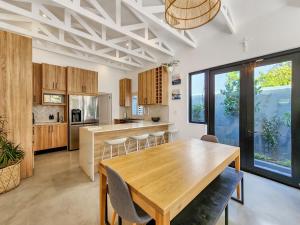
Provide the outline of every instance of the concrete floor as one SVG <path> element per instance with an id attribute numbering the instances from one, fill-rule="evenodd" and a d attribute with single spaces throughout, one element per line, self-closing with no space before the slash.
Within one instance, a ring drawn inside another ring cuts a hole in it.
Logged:
<path id="1" fill-rule="evenodd" d="M 21 185 L 16 189 L 8 193 L 0 195 L 0 225 L 7 225 L 99 225 L 98 192 L 99 179 L 92 183 L 83 173 L 78 166 L 78 151 L 76 152 L 60 152 L 52 153 L 36 156 L 35 161 L 35 173 L 33 177 L 22 181 Z M 229 211 L 229 215 L 230 225 L 300 225 L 300 190 L 294 189 L 266 179 L 249 174 L 245 174 L 245 205 L 243 206 L 235 202 L 230 202 Z M 224 218 L 221 218 L 218 225 L 224 224 Z"/>

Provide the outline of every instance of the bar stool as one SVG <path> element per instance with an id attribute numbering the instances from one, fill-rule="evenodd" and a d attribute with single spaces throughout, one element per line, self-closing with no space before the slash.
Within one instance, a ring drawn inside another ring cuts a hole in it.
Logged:
<path id="1" fill-rule="evenodd" d="M 149 147 L 149 142 L 148 137 L 149 139 L 149 134 L 141 134 L 143 135 L 139 135 L 131 136 L 130 138 L 136 141 L 137 149 L 138 152 L 140 149 L 140 141 L 146 140 L 145 141 L 145 143 L 144 148 Z"/>
<path id="2" fill-rule="evenodd" d="M 157 131 L 159 132 L 150 133 L 150 137 L 151 136 L 155 138 L 155 145 L 156 147 L 158 143 L 157 142 L 157 138 L 161 138 L 161 140 L 160 144 L 165 143 L 165 137 L 164 139 L 165 131 Z"/>
<path id="3" fill-rule="evenodd" d="M 178 134 L 178 130 L 176 129 L 171 129 L 167 131 L 170 137 L 170 142 L 173 142 L 174 141 L 174 137 L 177 132 Z"/>
<path id="4" fill-rule="evenodd" d="M 127 138 L 117 138 L 119 139 L 115 139 L 105 140 L 104 143 L 104 149 L 102 155 L 102 160 L 103 160 L 106 150 L 106 146 L 109 145 L 110 147 L 110 158 L 112 158 L 112 154 L 113 146 L 117 145 L 118 149 L 118 157 L 119 155 L 119 146 L 122 145 L 124 146 L 125 154 L 127 154 L 127 148 L 125 143 L 127 140 Z"/>

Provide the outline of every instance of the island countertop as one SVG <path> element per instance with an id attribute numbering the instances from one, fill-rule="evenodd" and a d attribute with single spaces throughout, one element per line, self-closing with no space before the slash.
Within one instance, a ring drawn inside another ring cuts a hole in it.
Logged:
<path id="1" fill-rule="evenodd" d="M 94 181 L 98 166 L 100 161 L 112 157 L 110 156 L 116 157 L 119 155 L 124 155 L 126 152 L 129 153 L 133 151 L 137 151 L 137 146 L 136 141 L 130 141 L 130 137 L 138 135 L 147 134 L 160 131 L 165 131 L 164 139 L 167 143 L 168 139 L 168 135 L 167 132 L 172 123 L 168 122 L 163 122 L 141 121 L 141 122 L 121 124 L 106 125 L 81 127 L 79 133 L 79 163 L 84 172 L 89 176 L 92 181 Z M 124 146 L 115 146 L 108 148 L 105 143 L 106 140 L 116 139 L 121 137 L 128 138 Z M 151 146 L 155 145 L 156 138 L 150 137 L 146 140 L 140 142 L 139 145 L 143 147 L 140 148 L 145 148 L 148 141 L 148 147 Z"/>
<path id="2" fill-rule="evenodd" d="M 80 129 L 84 129 L 91 132 L 96 133 L 108 132 L 113 131 L 127 130 L 131 129 L 135 129 L 151 127 L 164 126 L 168 125 L 172 125 L 172 123 L 168 122 L 162 122 L 143 121 L 141 122 L 132 123 L 118 124 L 105 125 L 95 126 L 89 126 L 80 128 Z"/>

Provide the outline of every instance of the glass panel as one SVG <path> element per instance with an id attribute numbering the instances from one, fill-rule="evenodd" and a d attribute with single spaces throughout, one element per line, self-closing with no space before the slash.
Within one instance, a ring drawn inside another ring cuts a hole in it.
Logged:
<path id="1" fill-rule="evenodd" d="M 142 116 L 143 114 L 143 106 L 138 105 L 138 96 L 134 95 L 132 97 L 132 115 L 135 116 Z"/>
<path id="2" fill-rule="evenodd" d="M 64 99 L 65 97 L 64 95 L 56 94 L 44 94 L 44 103 L 62 104 L 64 103 Z"/>
<path id="3" fill-rule="evenodd" d="M 218 138 L 221 143 L 230 145 L 239 146 L 239 115 L 240 93 L 240 71 L 232 71 L 226 73 L 216 74 L 215 77 L 215 134 Z"/>
<path id="4" fill-rule="evenodd" d="M 291 92 L 292 70 L 292 62 L 290 61 L 279 63 L 256 67 L 254 71 L 254 86 L 255 90 L 254 103 L 254 166 L 262 168 L 286 175 L 291 175 Z"/>
<path id="5" fill-rule="evenodd" d="M 190 117 L 191 122 L 206 122 L 205 119 L 205 74 L 203 73 L 199 73 L 201 74 L 196 74 L 191 76 L 191 111 L 191 119 Z"/>

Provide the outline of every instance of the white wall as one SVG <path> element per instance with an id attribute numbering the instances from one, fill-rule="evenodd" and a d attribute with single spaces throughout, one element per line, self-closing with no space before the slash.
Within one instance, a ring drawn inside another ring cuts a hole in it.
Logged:
<path id="1" fill-rule="evenodd" d="M 294 48 L 300 47 L 300 31 L 299 27 L 300 15 L 299 8 L 287 7 L 280 12 L 275 12 L 272 14 L 268 14 L 263 17 L 258 18 L 239 27 L 236 34 L 228 34 L 220 31 L 206 39 L 201 40 L 197 49 L 182 49 L 175 54 L 175 58 L 180 60 L 180 64 L 177 70 L 182 76 L 182 86 L 181 84 L 182 97 L 181 101 L 170 101 L 169 117 L 171 121 L 175 123 L 180 132 L 180 137 L 200 137 L 206 130 L 205 125 L 188 124 L 188 73 L 199 70 L 205 69 L 238 61 Z M 242 41 L 244 37 L 249 40 L 247 52 L 243 50 Z"/>
<path id="2" fill-rule="evenodd" d="M 126 72 L 106 66 L 85 61 L 76 59 L 71 57 L 61 55 L 37 49 L 33 49 L 33 62 L 53 64 L 63 66 L 71 66 L 91 70 L 97 71 L 99 78 L 98 83 L 99 92 L 112 93 L 112 118 L 119 118 L 119 80 L 125 77 L 131 78 Z M 135 80 L 133 85 L 137 86 Z"/>

